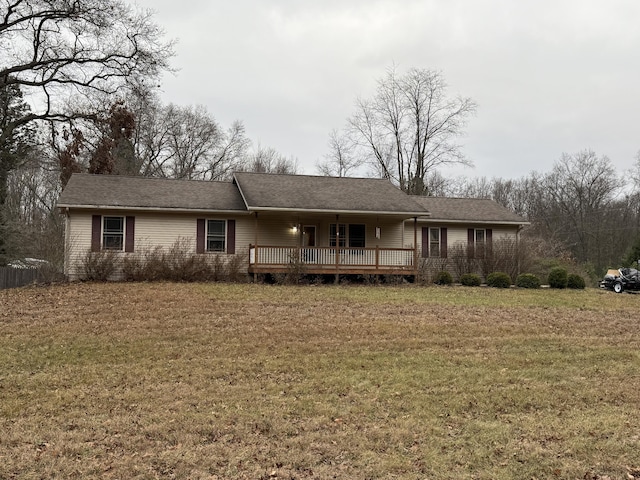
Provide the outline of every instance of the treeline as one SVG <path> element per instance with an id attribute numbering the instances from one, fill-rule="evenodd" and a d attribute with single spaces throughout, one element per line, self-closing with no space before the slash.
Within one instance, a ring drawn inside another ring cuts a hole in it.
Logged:
<path id="1" fill-rule="evenodd" d="M 251 144 L 240 121 L 223 128 L 203 106 L 163 105 L 157 94 L 162 74 L 171 71 L 170 60 L 173 55 L 173 42 L 164 39 L 162 30 L 154 23 L 152 13 L 122 0 L 80 0 L 72 2 L 52 2 L 45 0 L 9 0 L 0 5 L 0 114 L 0 266 L 15 258 L 31 256 L 48 259 L 59 268 L 62 263 L 63 220 L 54 207 L 61 190 L 74 172 L 154 176 L 187 179 L 216 180 L 227 179 L 233 170 L 248 170 L 293 173 L 297 170 L 296 159 L 285 157 L 272 149 Z"/>
<path id="2" fill-rule="evenodd" d="M 55 210 L 58 196 L 73 172 L 132 175 L 205 180 L 225 180 L 236 170 L 285 173 L 297 172 L 297 160 L 251 142 L 241 121 L 222 127 L 204 107 L 163 104 L 157 94 L 162 73 L 169 71 L 174 43 L 163 39 L 162 30 L 153 22 L 152 14 L 120 0 L 83 0 L 53 3 L 45 0 L 10 0 L 0 7 L 0 140 L 0 266 L 15 258 L 32 257 L 47 259 L 56 267 L 62 267 L 64 218 Z M 448 164 L 470 165 L 457 140 L 477 107 L 471 98 L 446 95 L 446 82 L 439 72 L 413 68 L 403 74 L 391 68 L 378 82 L 374 96 L 356 101 L 356 110 L 342 131 L 332 132 L 325 161 L 317 165 L 319 173 L 341 176 L 363 173 L 389 179 L 409 194 L 492 198 L 526 218 L 531 225 L 523 232 L 538 244 L 539 257 L 575 262 L 596 278 L 605 268 L 635 261 L 640 254 L 640 166 L 630 174 L 617 173 L 608 158 L 589 151 L 562 155 L 550 172 L 532 173 L 519 179 L 448 179 L 438 172 Z"/>
<path id="3" fill-rule="evenodd" d="M 80 172 L 98 174 L 131 175 L 181 179 L 217 181 L 229 179 L 234 171 L 248 171 L 282 173 L 295 173 L 299 170 L 297 160 L 278 153 L 275 149 L 256 145 L 248 138 L 242 122 L 238 121 L 224 129 L 203 106 L 163 105 L 156 96 L 147 91 L 144 96 L 130 96 L 126 101 L 118 100 L 106 109 L 85 118 L 76 118 L 32 128 L 28 146 L 6 176 L 4 192 L 3 218 L 0 265 L 16 258 L 33 257 L 44 258 L 61 265 L 63 250 L 63 218 L 56 209 L 57 199 L 72 174 Z"/>
<path id="4" fill-rule="evenodd" d="M 442 73 L 414 68 L 402 73 L 393 68 L 377 81 L 377 87 L 371 98 L 357 98 L 355 110 L 343 129 L 330 133 L 329 150 L 323 161 L 317 164 L 317 172 L 327 175 L 348 176 L 360 171 L 390 179 L 409 194 L 422 195 L 490 198 L 521 215 L 531 223 L 523 234 L 535 240 L 528 245 L 538 245 L 537 258 L 573 263 L 595 279 L 607 268 L 638 260 L 640 253 L 640 209 L 640 152 L 634 172 L 617 172 L 607 157 L 588 150 L 561 155 L 550 172 L 533 172 L 519 179 L 485 178 L 448 178 L 441 175 L 442 168 L 451 165 L 472 165 L 471 161 L 465 157 L 458 139 L 462 136 L 469 117 L 475 114 L 476 106 L 472 99 L 460 96 L 449 96 Z"/>
<path id="5" fill-rule="evenodd" d="M 434 195 L 490 198 L 519 214 L 530 222 L 523 235 L 537 239 L 548 249 L 548 258 L 561 257 L 574 262 L 581 266 L 585 272 L 597 278 L 608 268 L 616 268 L 622 265 L 629 266 L 640 259 L 640 155 L 633 171 L 617 172 L 609 158 L 589 150 L 571 154 L 562 154 L 549 172 L 533 172 L 518 179 L 484 178 L 449 180 L 441 178 L 432 184 Z"/>

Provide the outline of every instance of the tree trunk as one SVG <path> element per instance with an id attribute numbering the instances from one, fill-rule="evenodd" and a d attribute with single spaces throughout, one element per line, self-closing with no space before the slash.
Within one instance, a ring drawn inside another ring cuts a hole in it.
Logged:
<path id="1" fill-rule="evenodd" d="M 4 266 L 8 262 L 8 258 L 6 248 L 6 236 L 8 231 L 6 221 L 6 201 L 7 197 L 8 173 L 7 165 L 0 159 L 0 266 Z"/>

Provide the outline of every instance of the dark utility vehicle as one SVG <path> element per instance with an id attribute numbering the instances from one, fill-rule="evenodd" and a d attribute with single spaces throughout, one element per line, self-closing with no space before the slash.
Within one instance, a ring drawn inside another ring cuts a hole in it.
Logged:
<path id="1" fill-rule="evenodd" d="M 640 290 L 640 273 L 638 270 L 630 268 L 621 268 L 618 270 L 609 270 L 602 281 L 600 283 L 600 287 L 610 289 L 617 293 L 620 293 L 626 290 L 633 290 L 635 291 Z"/>

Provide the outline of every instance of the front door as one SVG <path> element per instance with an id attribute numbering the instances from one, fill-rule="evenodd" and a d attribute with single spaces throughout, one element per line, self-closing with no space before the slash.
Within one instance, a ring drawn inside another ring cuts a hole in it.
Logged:
<path id="1" fill-rule="evenodd" d="M 308 225 L 303 227 L 303 247 L 316 247 L 316 226 L 310 226 Z"/>
<path id="2" fill-rule="evenodd" d="M 316 247 L 316 227 L 314 226 L 307 225 L 303 227 L 303 240 L 302 238 L 303 246 L 303 261 L 307 263 L 316 263 L 316 251 L 312 248 L 305 248 L 308 247 Z"/>

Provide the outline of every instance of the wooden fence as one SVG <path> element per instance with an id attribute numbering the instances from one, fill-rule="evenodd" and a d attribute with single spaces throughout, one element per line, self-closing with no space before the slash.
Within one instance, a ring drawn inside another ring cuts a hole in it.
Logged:
<path id="1" fill-rule="evenodd" d="M 39 269 L 33 268 L 22 268 L 0 267 L 0 289 L 17 288 L 31 283 L 38 282 L 41 278 L 41 273 Z"/>

